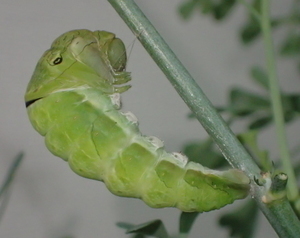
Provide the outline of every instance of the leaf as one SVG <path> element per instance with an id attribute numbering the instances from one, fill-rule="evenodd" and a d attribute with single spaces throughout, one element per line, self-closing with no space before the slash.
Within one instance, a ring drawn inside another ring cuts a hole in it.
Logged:
<path id="1" fill-rule="evenodd" d="M 228 228 L 230 232 L 230 237 L 245 238 L 249 238 L 253 237 L 253 235 L 255 228 L 257 220 L 258 208 L 256 204 L 253 199 L 250 199 L 242 206 L 232 212 L 222 215 L 219 221 L 219 224 L 224 227 Z"/>
<path id="2" fill-rule="evenodd" d="M 240 36 L 241 40 L 244 44 L 248 44 L 252 42 L 260 35 L 261 31 L 260 26 L 257 21 L 252 19 L 241 28 L 240 32 Z"/>
<path id="3" fill-rule="evenodd" d="M 214 6 L 212 1 L 210 0 L 198 0 L 199 5 L 201 9 L 201 11 L 204 15 L 205 14 L 212 12 Z"/>
<path id="4" fill-rule="evenodd" d="M 294 112 L 298 112 L 299 114 L 300 110 L 300 94 L 289 94 L 291 95 L 287 95 L 285 96 L 289 103 L 291 107 Z"/>
<path id="5" fill-rule="evenodd" d="M 147 236 L 140 234 L 135 234 L 135 236 L 134 234 L 132 238 L 145 238 Z"/>
<path id="6" fill-rule="evenodd" d="M 161 238 L 168 238 L 169 236 L 161 220 L 155 220 L 148 222 L 137 225 L 133 225 L 128 223 L 120 222 L 117 223 L 117 226 L 127 229 L 126 234 L 133 233 L 139 235 L 144 235 L 156 237 Z M 142 236 L 137 236 L 140 237 Z"/>
<path id="7" fill-rule="evenodd" d="M 280 54 L 284 56 L 296 56 L 300 54 L 300 34 L 298 33 L 292 33 L 287 37 L 283 43 L 280 48 Z"/>
<path id="8" fill-rule="evenodd" d="M 268 116 L 264 116 L 257 118 L 251 122 L 248 126 L 249 129 L 252 130 L 257 130 L 262 128 L 268 125 L 272 122 L 272 116 L 270 115 L 266 115 Z"/>
<path id="9" fill-rule="evenodd" d="M 300 95 L 296 94 L 283 94 L 281 95 L 282 101 L 282 103 L 284 111 L 284 119 L 286 123 L 288 123 L 294 120 L 299 113 L 300 111 Z M 255 118 L 256 119 L 252 120 L 248 126 L 249 129 L 254 130 L 260 129 L 268 125 L 273 121 L 273 117 L 270 109 L 269 111 L 266 107 L 265 114 Z M 260 108 L 256 109 L 259 110 L 259 109 Z"/>
<path id="10" fill-rule="evenodd" d="M 252 42 L 260 36 L 261 32 L 261 27 L 259 23 L 256 19 L 251 16 L 248 21 L 240 30 L 240 37 L 241 41 L 245 44 L 248 44 Z M 271 19 L 271 25 L 272 29 L 275 28 L 280 25 L 280 21 L 277 19 Z"/>
<path id="11" fill-rule="evenodd" d="M 197 3 L 198 2 L 194 0 L 190 0 L 190 1 L 185 2 L 181 4 L 178 8 L 179 14 L 180 14 L 182 18 L 186 20 L 190 18 L 193 12 L 196 7 Z"/>
<path id="12" fill-rule="evenodd" d="M 224 158 L 221 154 L 216 148 L 214 143 L 211 138 L 208 138 L 208 139 L 200 141 L 193 142 L 188 144 L 183 148 L 183 152 L 189 159 L 190 160 L 195 162 L 200 163 L 204 166 L 210 168 L 215 169 L 227 166 L 228 164 Z"/>
<path id="13" fill-rule="evenodd" d="M 213 9 L 214 17 L 217 20 L 221 20 L 226 17 L 235 4 L 236 2 L 236 0 L 223 0 L 217 5 L 215 5 Z"/>
<path id="14" fill-rule="evenodd" d="M 257 93 L 254 93 L 241 88 L 233 88 L 230 93 L 230 103 L 231 113 L 241 116 L 250 114 L 259 110 L 265 109 L 270 107 L 270 103 L 268 99 L 266 97 L 258 95 Z"/>
<path id="15" fill-rule="evenodd" d="M 257 11 L 258 14 L 261 14 L 261 0 L 254 0 L 252 4 L 253 9 Z"/>
<path id="16" fill-rule="evenodd" d="M 121 228 L 124 229 L 126 229 L 127 230 L 132 228 L 136 226 L 134 225 L 129 223 L 123 222 L 117 222 L 116 225 Z M 136 234 L 131 237 L 133 238 L 144 238 L 146 237 L 142 234 Z"/>
<path id="17" fill-rule="evenodd" d="M 196 212 L 186 213 L 188 212 L 182 212 L 180 216 L 179 229 L 180 235 L 183 235 L 185 238 L 188 235 L 191 229 L 194 222 L 200 213 Z"/>
<path id="18" fill-rule="evenodd" d="M 267 73 L 265 71 L 262 67 L 258 66 L 253 66 L 251 69 L 250 73 L 252 77 L 253 81 L 257 83 L 265 89 L 269 90 L 269 82 Z"/>
<path id="19" fill-rule="evenodd" d="M 125 230 L 130 229 L 136 225 L 130 224 L 132 223 L 121 222 L 117 222 L 116 225 L 121 228 L 123 229 L 127 229 Z"/>

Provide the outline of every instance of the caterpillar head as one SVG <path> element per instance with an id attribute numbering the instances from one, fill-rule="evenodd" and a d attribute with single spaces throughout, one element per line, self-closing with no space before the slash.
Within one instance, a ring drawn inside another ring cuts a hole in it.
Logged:
<path id="1" fill-rule="evenodd" d="M 51 48 L 44 53 L 38 62 L 31 80 L 28 85 L 25 97 L 26 104 L 44 97 L 50 94 L 58 91 L 69 90 L 80 87 L 94 87 L 99 88 L 105 93 L 111 93 L 115 92 L 114 88 L 115 76 L 124 70 L 126 65 L 126 55 L 124 43 L 120 39 L 116 38 L 114 34 L 104 31 L 74 30 L 60 36 L 52 43 Z"/>

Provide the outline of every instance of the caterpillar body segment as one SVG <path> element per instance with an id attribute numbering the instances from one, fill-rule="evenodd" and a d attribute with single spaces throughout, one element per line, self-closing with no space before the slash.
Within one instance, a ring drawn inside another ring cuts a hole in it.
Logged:
<path id="1" fill-rule="evenodd" d="M 131 112 L 121 112 L 120 93 L 128 90 L 131 86 L 124 84 L 131 80 L 129 73 L 125 71 L 126 63 L 126 54 L 123 42 L 111 33 L 103 31 L 75 30 L 63 34 L 54 41 L 50 49 L 46 51 L 39 61 L 26 91 L 25 98 L 29 118 L 33 126 L 45 139 L 46 146 L 52 153 L 68 162 L 72 170 L 83 177 L 103 181 L 111 192 L 119 196 L 140 198 L 148 205 L 155 208 L 168 207 L 175 207 L 188 212 L 196 211 L 201 212 L 221 208 L 237 199 L 241 199 L 247 196 L 249 189 L 249 179 L 241 171 L 234 169 L 223 171 L 210 170 L 197 163 L 188 162 L 185 156 L 178 153 L 169 153 L 165 151 L 162 141 L 154 137 L 141 135 L 136 117 Z"/>

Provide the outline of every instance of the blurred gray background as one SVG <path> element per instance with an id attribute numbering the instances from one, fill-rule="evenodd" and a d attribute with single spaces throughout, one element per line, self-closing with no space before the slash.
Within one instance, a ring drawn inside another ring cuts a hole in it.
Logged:
<path id="1" fill-rule="evenodd" d="M 186 119 L 189 110 L 134 36 L 107 1 L 103 0 L 0 0 L 0 114 L 0 181 L 2 181 L 13 158 L 21 150 L 25 152 L 26 156 L 15 178 L 8 207 L 0 225 L 0 238 L 33 238 L 37 237 L 58 238 L 68 235 L 87 238 L 102 237 L 126 237 L 123 230 L 114 226 L 117 221 L 139 223 L 158 218 L 163 219 L 170 233 L 176 233 L 180 211 L 172 208 L 164 209 L 150 209 L 140 200 L 115 197 L 109 192 L 102 183 L 82 178 L 73 173 L 65 162 L 51 154 L 44 145 L 43 138 L 34 131 L 28 120 L 23 99 L 24 93 L 38 59 L 56 37 L 65 32 L 74 29 L 86 28 L 92 30 L 105 30 L 113 32 L 125 42 L 129 49 L 134 43 L 130 56 L 127 70 L 132 72 L 132 88 L 122 96 L 125 111 L 130 110 L 139 118 L 141 131 L 145 134 L 157 136 L 164 141 L 168 151 L 180 151 L 183 144 L 193 139 L 204 138 L 206 134 L 197 121 Z M 218 105 L 225 104 L 227 89 L 233 85 L 253 87 L 248 70 L 254 64 L 262 64 L 264 56 L 261 42 L 257 42 L 251 47 L 243 48 L 238 39 L 237 30 L 246 17 L 246 10 L 241 6 L 224 22 L 216 24 L 211 18 L 195 14 L 188 22 L 183 22 L 176 11 L 181 0 L 135 0 L 191 73 L 214 104 Z M 223 209 L 201 215 L 196 222 L 190 237 L 227 237 L 227 231 L 220 228 L 215 222 L 218 215 L 233 207 L 229 205 Z M 280 60 L 279 74 L 283 88 L 290 91 L 298 91 L 296 73 L 293 65 L 287 60 Z M 261 137 L 261 146 L 271 150 L 271 154 L 277 155 L 276 144 L 272 127 Z M 262 215 L 259 220 L 259 229 L 255 237 L 271 238 L 277 236 Z M 286 1 L 273 1 L 273 14 L 285 11 Z M 295 144 L 293 138 L 297 136 L 299 126 L 295 124 L 288 127 L 290 144 Z M 280 37 L 280 32 L 276 32 L 276 37 Z"/>

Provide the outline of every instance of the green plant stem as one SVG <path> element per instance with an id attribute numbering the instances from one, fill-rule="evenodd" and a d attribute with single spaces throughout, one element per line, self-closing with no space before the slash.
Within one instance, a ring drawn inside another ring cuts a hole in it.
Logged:
<path id="1" fill-rule="evenodd" d="M 14 159 L 10 167 L 3 183 L 0 188 L 0 197 L 7 191 L 9 187 L 12 183 L 15 174 L 20 165 L 21 161 L 22 161 L 24 156 L 23 152 L 20 152 Z"/>
<path id="2" fill-rule="evenodd" d="M 261 17 L 258 11 L 250 4 L 245 0 L 239 0 L 240 3 L 244 5 L 245 5 L 245 6 L 248 10 L 248 11 L 252 13 L 252 14 L 256 19 L 259 23 L 261 21 Z"/>
<path id="3" fill-rule="evenodd" d="M 15 157 L 9 169 L 4 181 L 1 186 L 0 189 L 0 197 L 1 201 L 0 206 L 0 222 L 1 220 L 7 207 L 8 201 L 9 203 L 10 193 L 9 188 L 11 187 L 13 180 L 17 170 L 20 166 L 20 164 L 24 156 L 25 155 L 21 152 Z"/>
<path id="4" fill-rule="evenodd" d="M 243 170 L 253 181 L 254 177 L 260 178 L 260 171 L 247 152 L 221 117 L 214 108 L 211 103 L 191 76 L 187 71 L 149 21 L 134 2 L 133 0 L 108 0 L 129 27 L 137 37 L 153 59 L 165 74 L 171 83 L 195 115 L 196 117 L 217 144 L 225 157 L 233 167 Z M 252 196 L 256 201 L 258 205 L 272 225 L 279 236 L 283 238 L 290 237 L 300 237 L 300 225 L 288 202 L 284 199 L 278 204 L 274 204 L 270 207 L 262 202 L 262 197 L 264 193 L 263 189 L 255 183 L 251 183 L 252 188 L 251 190 Z M 284 215 L 277 215 L 280 213 Z"/>
<path id="5" fill-rule="evenodd" d="M 274 48 L 272 38 L 270 19 L 270 0 L 261 0 L 262 17 L 261 24 L 263 36 L 266 60 L 269 79 L 270 97 L 271 97 L 272 107 L 278 141 L 280 152 L 280 158 L 285 172 L 288 176 L 288 187 L 287 185 L 288 197 L 293 201 L 298 198 L 298 190 L 297 183 L 290 157 L 288 148 L 287 139 L 285 128 L 284 116 L 281 98 L 279 83 L 276 66 Z"/>

